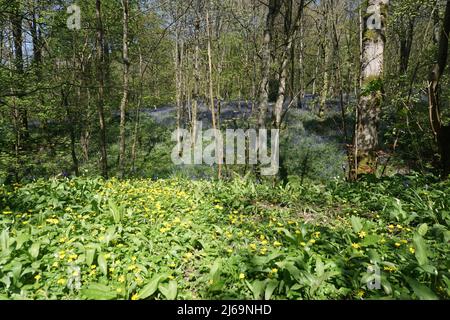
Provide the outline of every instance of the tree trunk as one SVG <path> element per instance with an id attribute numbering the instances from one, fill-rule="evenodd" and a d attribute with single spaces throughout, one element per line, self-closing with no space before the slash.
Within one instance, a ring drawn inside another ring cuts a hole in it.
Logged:
<path id="1" fill-rule="evenodd" d="M 24 75 L 23 46 L 23 14 L 20 1 L 15 0 L 12 4 L 13 11 L 10 18 L 12 27 L 13 40 L 15 56 L 14 58 L 15 68 L 20 78 Z M 24 142 L 28 141 L 29 136 L 28 123 L 28 112 L 27 108 L 23 106 L 19 106 L 19 115 L 21 124 L 20 128 L 20 132 L 21 140 Z M 21 78 L 17 84 L 19 88 L 18 92 L 22 92 L 23 86 Z"/>
<path id="2" fill-rule="evenodd" d="M 126 109 L 128 108 L 129 92 L 129 76 L 130 64 L 128 52 L 128 39 L 129 17 L 129 0 L 122 0 L 123 16 L 123 95 L 120 107 L 120 125 L 119 168 L 120 173 L 122 180 L 125 176 L 125 163 L 126 141 Z"/>
<path id="3" fill-rule="evenodd" d="M 326 104 L 328 98 L 330 85 L 330 71 L 329 73 L 330 57 L 328 35 L 328 16 L 330 12 L 328 2 L 320 2 L 324 7 L 322 13 L 322 24 L 320 28 L 320 32 L 322 35 L 321 43 L 320 43 L 322 63 L 323 77 L 322 87 L 320 91 L 319 105 L 318 116 L 323 118 L 325 114 Z"/>
<path id="4" fill-rule="evenodd" d="M 216 113 L 214 100 L 213 85 L 213 74 L 212 57 L 211 34 L 209 16 L 209 7 L 207 7 L 205 11 L 206 11 L 206 17 L 205 15 L 206 20 L 207 36 L 207 44 L 208 66 L 209 84 L 209 88 L 210 108 L 212 116 L 212 122 L 213 130 L 217 130 Z M 222 163 L 223 159 L 220 159 L 222 152 L 218 149 L 219 145 L 217 143 L 218 141 L 216 136 L 215 140 L 216 144 L 216 156 L 218 164 L 218 178 L 221 179 L 222 175 Z"/>
<path id="5" fill-rule="evenodd" d="M 200 41 L 199 37 L 200 29 L 200 16 L 199 18 L 200 5 L 201 4 L 197 3 L 197 13 L 195 23 L 195 38 L 194 61 L 194 87 L 192 99 L 191 121 L 192 137 L 192 144 L 195 148 L 197 137 L 198 131 L 197 124 L 197 120 L 198 104 L 200 88 Z"/>
<path id="6" fill-rule="evenodd" d="M 414 26 L 415 18 L 408 18 L 408 22 L 406 28 L 402 34 L 400 40 L 400 54 L 399 73 L 402 75 L 406 73 L 408 69 L 409 65 L 409 61 L 411 53 L 413 41 L 414 31 Z"/>
<path id="7" fill-rule="evenodd" d="M 283 111 L 283 107 L 286 97 L 286 87 L 288 72 L 288 68 L 289 60 L 293 46 L 294 39 L 300 26 L 299 23 L 302 17 L 304 5 L 304 0 L 301 0 L 298 9 L 296 16 L 292 18 L 293 4 L 292 2 L 288 5 L 288 9 L 285 15 L 288 20 L 285 24 L 286 45 L 285 46 L 282 59 L 281 70 L 279 81 L 278 95 L 274 110 L 275 116 L 275 128 L 280 130 L 282 119 Z"/>
<path id="8" fill-rule="evenodd" d="M 62 103 L 63 108 L 65 108 L 66 112 L 66 117 L 69 129 L 70 137 L 70 146 L 72 161 L 72 170 L 76 177 L 79 175 L 79 162 L 76 153 L 76 121 L 73 112 L 70 107 L 69 102 L 69 95 L 67 91 L 66 92 L 67 88 L 63 88 L 61 91 Z"/>
<path id="9" fill-rule="evenodd" d="M 440 80 L 447 66 L 450 29 L 450 0 L 447 0 L 446 10 L 445 11 L 444 22 L 439 39 L 439 47 L 436 59 L 436 63 L 433 66 L 429 78 L 429 114 L 432 131 L 438 143 L 443 176 L 446 179 L 450 173 L 450 125 L 444 125 L 441 118 L 441 109 L 439 93 L 440 89 Z"/>
<path id="10" fill-rule="evenodd" d="M 281 2 L 280 0 L 269 0 L 269 5 L 268 12 L 266 18 L 266 23 L 264 33 L 262 55 L 262 76 L 260 89 L 259 106 L 258 128 L 264 128 L 266 120 L 268 108 L 269 92 L 270 69 L 271 67 L 271 55 L 272 35 L 274 27 L 275 20 L 279 13 L 280 12 Z"/>
<path id="11" fill-rule="evenodd" d="M 136 169 L 136 165 L 137 145 L 139 136 L 140 116 L 140 111 L 142 106 L 143 92 L 143 85 L 144 69 L 142 52 L 139 46 L 139 89 L 137 105 L 136 110 L 134 130 L 133 137 L 133 141 L 131 151 L 131 168 L 133 174 L 135 174 Z"/>
<path id="12" fill-rule="evenodd" d="M 101 5 L 101 0 L 96 0 L 96 17 L 97 21 L 96 34 L 97 67 L 98 96 L 97 99 L 97 109 L 99 117 L 100 133 L 100 150 L 101 156 L 100 160 L 102 176 L 106 179 L 108 178 L 107 146 L 106 143 L 106 127 L 104 111 L 104 42 L 104 34 L 102 18 Z"/>
<path id="13" fill-rule="evenodd" d="M 385 21 L 388 5 L 388 0 L 369 0 L 365 16 L 363 20 L 363 34 L 361 72 L 361 80 L 362 86 L 357 109 L 357 121 L 356 130 L 354 138 L 355 158 L 355 166 L 351 169 L 350 176 L 353 181 L 361 174 L 375 173 L 377 161 L 376 152 L 379 144 L 378 135 L 378 131 L 382 99 L 383 91 L 383 75 L 385 39 Z"/>

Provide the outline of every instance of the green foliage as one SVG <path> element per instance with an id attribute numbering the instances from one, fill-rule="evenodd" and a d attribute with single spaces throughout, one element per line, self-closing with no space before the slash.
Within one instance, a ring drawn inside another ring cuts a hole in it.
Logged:
<path id="1" fill-rule="evenodd" d="M 379 94 L 379 92 L 381 92 L 383 88 L 383 79 L 376 77 L 378 78 L 372 79 L 367 79 L 365 84 L 362 88 L 362 90 L 361 94 L 364 96 L 368 96 L 374 94 Z"/>
<path id="2" fill-rule="evenodd" d="M 450 185 L 427 178 L 412 176 L 347 184 L 337 180 L 326 185 L 291 182 L 284 187 L 253 183 L 248 178 L 227 182 L 195 181 L 176 179 L 155 181 L 141 180 L 126 181 L 81 179 L 40 181 L 11 190 L 0 189 L 3 205 L 0 214 L 0 296 L 10 299 L 231 299 L 426 299 L 449 298 L 448 243 L 449 239 Z M 367 289 L 367 282 L 381 280 L 381 290 Z M 373 274 L 369 267 L 378 266 L 382 273 Z"/>

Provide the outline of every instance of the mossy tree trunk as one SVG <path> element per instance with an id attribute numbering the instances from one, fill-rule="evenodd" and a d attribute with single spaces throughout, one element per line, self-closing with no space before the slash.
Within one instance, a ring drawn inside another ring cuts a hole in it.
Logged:
<path id="1" fill-rule="evenodd" d="M 385 43 L 386 42 L 385 31 L 385 23 L 389 0 L 367 0 L 367 6 L 366 13 L 363 20 L 363 40 L 361 60 L 361 82 L 362 86 L 357 109 L 357 123 L 354 138 L 354 161 L 350 161 L 351 168 L 350 177 L 353 181 L 363 174 L 375 173 L 377 161 L 376 152 L 379 144 L 378 135 L 378 131 L 383 93 L 383 74 Z"/>
<path id="2" fill-rule="evenodd" d="M 123 84 L 123 95 L 120 107 L 120 131 L 119 154 L 119 167 L 121 178 L 125 178 L 126 136 L 126 111 L 128 107 L 129 99 L 129 79 L 130 69 L 129 50 L 128 41 L 129 19 L 129 0 L 122 0 L 123 16 Z"/>

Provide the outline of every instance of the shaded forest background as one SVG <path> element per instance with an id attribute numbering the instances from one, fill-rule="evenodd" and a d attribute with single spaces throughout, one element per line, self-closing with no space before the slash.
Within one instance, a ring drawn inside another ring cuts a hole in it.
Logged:
<path id="1" fill-rule="evenodd" d="M 81 11 L 81 29 L 70 30 L 66 22 L 73 16 L 66 11 L 73 1 L 1 0 L 0 8 L 0 183 L 29 182 L 40 177 L 82 175 L 159 178 L 174 175 L 193 177 L 212 177 L 222 168 L 175 166 L 171 164 L 170 155 L 172 149 L 171 132 L 178 126 L 195 132 L 194 120 L 205 120 L 211 127 L 228 128 L 274 127 L 282 130 L 281 168 L 280 176 L 283 180 L 292 175 L 325 180 L 335 177 L 357 179 L 360 174 L 385 175 L 417 171 L 445 177 L 449 171 L 449 134 L 448 35 L 450 27 L 450 1 L 433 0 L 375 1 L 334 0 L 326 1 L 274 0 L 178 1 L 166 0 L 78 1 Z M 364 77 L 366 44 L 383 42 L 383 62 L 376 77 Z M 381 7 L 382 29 L 375 32 L 365 27 L 371 16 L 368 4 Z M 251 172 L 252 167 L 224 167 L 222 177 Z M 357 140 L 368 125 L 371 143 L 365 145 Z M 365 97 L 369 97 L 369 108 L 364 108 Z M 369 110 L 375 116 L 363 117 Z"/>

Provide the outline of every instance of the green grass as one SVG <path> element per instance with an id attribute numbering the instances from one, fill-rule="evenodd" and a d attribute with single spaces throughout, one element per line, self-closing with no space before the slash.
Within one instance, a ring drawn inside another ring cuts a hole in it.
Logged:
<path id="1" fill-rule="evenodd" d="M 285 187 L 259 186 L 243 179 L 230 182 L 194 181 L 175 179 L 155 181 L 143 180 L 120 181 L 116 180 L 82 179 L 41 181 L 12 188 L 0 187 L 0 298 L 9 299 L 306 299 L 448 299 L 450 286 L 449 255 L 450 184 L 438 182 L 433 179 L 412 176 L 386 179 L 382 181 L 368 179 L 356 184 L 346 184 L 337 180 L 326 185 L 301 185 L 293 180 Z M 381 287 L 370 291 L 366 284 L 375 280 L 370 268 L 380 268 Z"/>

